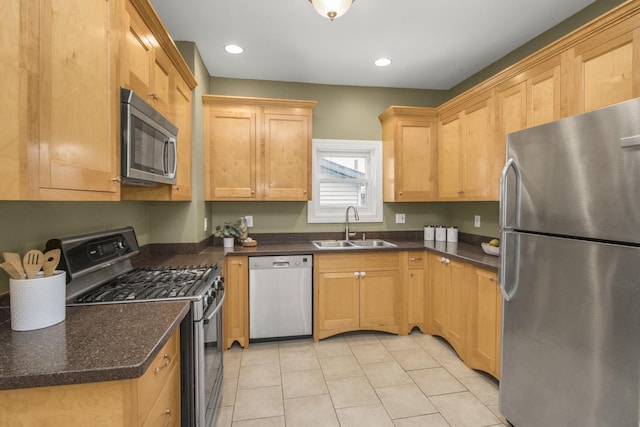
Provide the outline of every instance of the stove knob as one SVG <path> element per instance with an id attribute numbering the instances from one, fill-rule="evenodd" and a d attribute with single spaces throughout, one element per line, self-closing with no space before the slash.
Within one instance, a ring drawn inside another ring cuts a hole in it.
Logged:
<path id="1" fill-rule="evenodd" d="M 205 298 L 205 303 L 207 306 L 211 305 L 214 301 L 214 297 L 211 295 L 207 295 Z"/>

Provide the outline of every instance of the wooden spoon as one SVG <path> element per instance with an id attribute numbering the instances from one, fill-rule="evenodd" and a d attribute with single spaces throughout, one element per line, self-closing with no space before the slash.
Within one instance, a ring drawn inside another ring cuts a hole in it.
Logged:
<path id="1" fill-rule="evenodd" d="M 44 257 L 42 252 L 38 250 L 29 250 L 25 255 L 23 259 L 23 266 L 26 273 L 28 279 L 32 279 L 36 277 L 37 274 L 40 270 L 44 261 Z"/>
<path id="2" fill-rule="evenodd" d="M 59 248 L 50 250 L 44 253 L 44 261 L 42 267 L 45 277 L 49 277 L 52 276 L 55 270 L 58 265 L 60 258 L 61 252 Z"/>
<path id="3" fill-rule="evenodd" d="M 24 279 L 24 273 L 19 272 L 13 263 L 7 262 L 3 262 L 5 263 L 0 264 L 0 267 L 6 271 L 12 279 Z"/>
<path id="4" fill-rule="evenodd" d="M 13 265 L 20 274 L 22 276 L 19 278 L 23 279 L 25 275 L 24 268 L 23 270 L 22 260 L 19 254 L 15 253 L 3 252 L 3 256 L 5 261 L 8 263 L 13 264 Z"/>

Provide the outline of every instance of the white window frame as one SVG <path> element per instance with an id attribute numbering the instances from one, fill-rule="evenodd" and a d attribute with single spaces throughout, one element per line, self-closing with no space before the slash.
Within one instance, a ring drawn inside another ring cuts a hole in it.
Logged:
<path id="1" fill-rule="evenodd" d="M 356 140 L 312 139 L 312 199 L 308 202 L 307 213 L 307 223 L 344 223 L 347 205 L 338 207 L 326 208 L 321 208 L 319 201 L 320 184 L 319 177 L 319 152 L 327 152 L 343 155 L 349 153 L 368 156 L 370 160 L 367 169 L 369 177 L 367 181 L 367 206 L 357 207 L 360 222 L 383 222 L 382 175 L 382 141 Z"/>

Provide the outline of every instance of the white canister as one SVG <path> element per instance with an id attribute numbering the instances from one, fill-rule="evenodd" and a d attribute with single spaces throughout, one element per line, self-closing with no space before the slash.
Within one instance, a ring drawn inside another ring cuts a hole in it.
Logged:
<path id="1" fill-rule="evenodd" d="M 427 225 L 429 226 L 424 226 L 424 240 L 427 241 L 433 241 L 435 238 L 435 227 L 432 225 Z"/>
<path id="2" fill-rule="evenodd" d="M 447 242 L 449 242 L 454 243 L 458 241 L 458 228 L 456 227 L 448 227 L 446 232 L 447 236 Z"/>
<path id="3" fill-rule="evenodd" d="M 39 329 L 51 326 L 64 321 L 66 316 L 66 272 L 61 270 L 56 270 L 52 276 L 44 277 L 44 272 L 38 272 L 35 279 L 10 279 L 10 302 L 11 328 L 15 331 L 26 331 Z"/>
<path id="4" fill-rule="evenodd" d="M 445 242 L 446 240 L 446 227 L 441 225 L 435 227 L 435 239 L 436 241 Z"/>

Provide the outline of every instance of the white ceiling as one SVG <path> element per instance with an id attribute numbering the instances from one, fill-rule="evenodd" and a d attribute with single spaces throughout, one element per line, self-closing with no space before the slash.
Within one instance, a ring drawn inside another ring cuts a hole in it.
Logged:
<path id="1" fill-rule="evenodd" d="M 266 80 L 344 85 L 425 89 L 449 89 L 505 55 L 593 2 L 587 0 L 356 0 L 347 14 L 331 22 L 318 14 L 307 0 L 151 0 L 174 40 L 195 41 L 211 76 Z M 246 51 L 240 55 L 230 55 L 224 51 L 224 46 L 231 43 L 241 45 Z M 383 56 L 392 59 L 392 65 L 383 68 L 375 67 L 372 61 Z"/>

